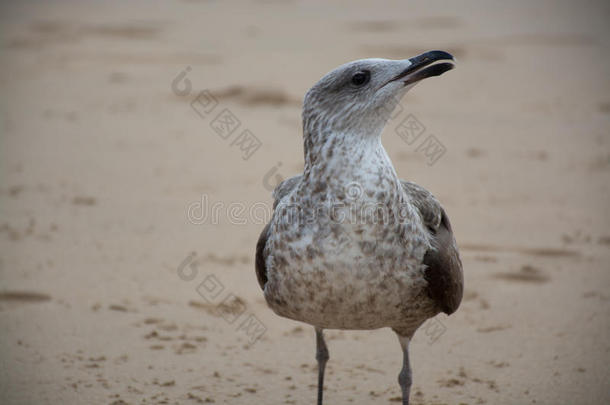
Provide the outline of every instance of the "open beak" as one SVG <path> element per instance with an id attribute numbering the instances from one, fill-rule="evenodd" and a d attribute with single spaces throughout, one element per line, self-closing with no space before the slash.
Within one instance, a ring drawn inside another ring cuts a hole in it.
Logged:
<path id="1" fill-rule="evenodd" d="M 450 54 L 446 52 L 437 50 L 429 51 L 409 59 L 410 65 L 387 83 L 402 80 L 405 86 L 418 82 L 426 78 L 440 75 L 454 68 L 454 57 Z M 434 63 L 442 60 L 449 60 L 453 62 Z"/>

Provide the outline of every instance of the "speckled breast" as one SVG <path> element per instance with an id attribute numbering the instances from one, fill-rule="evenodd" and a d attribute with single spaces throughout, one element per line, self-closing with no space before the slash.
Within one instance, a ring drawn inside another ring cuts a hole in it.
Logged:
<path id="1" fill-rule="evenodd" d="M 326 201 L 298 205 L 301 217 L 295 218 L 295 213 L 279 207 L 272 222 L 272 236 L 266 244 L 268 281 L 265 287 L 265 296 L 270 307 L 279 315 L 325 328 L 342 329 L 372 329 L 389 326 L 398 327 L 409 324 L 418 325 L 436 312 L 434 304 L 426 295 L 422 259 L 429 246 L 427 237 L 414 207 L 407 207 L 406 214 L 399 218 L 370 216 L 367 212 L 367 200 L 359 199 L 357 203 L 344 201 L 339 207 Z"/>

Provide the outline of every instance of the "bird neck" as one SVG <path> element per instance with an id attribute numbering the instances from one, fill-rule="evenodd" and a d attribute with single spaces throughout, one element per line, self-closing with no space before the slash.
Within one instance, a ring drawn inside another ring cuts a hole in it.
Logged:
<path id="1" fill-rule="evenodd" d="M 380 169 L 398 179 L 390 159 L 381 142 L 381 133 L 330 132 L 318 131 L 316 132 L 306 132 L 304 138 L 305 165 L 304 170 L 305 178 L 311 177 L 317 180 L 340 179 L 346 182 L 357 181 L 373 172 L 378 172 Z"/>

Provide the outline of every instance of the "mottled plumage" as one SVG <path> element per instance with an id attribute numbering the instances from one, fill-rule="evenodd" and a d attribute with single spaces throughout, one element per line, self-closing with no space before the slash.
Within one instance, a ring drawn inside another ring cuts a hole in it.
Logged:
<path id="1" fill-rule="evenodd" d="M 399 379 L 403 392 L 403 403 L 409 403 L 410 369 L 408 359 L 408 342 L 421 324 L 441 311 L 451 315 L 461 302 L 463 286 L 462 268 L 449 220 L 437 199 L 425 189 L 413 183 L 400 180 L 381 142 L 381 132 L 395 103 L 414 83 L 426 77 L 438 75 L 451 68 L 452 64 L 438 64 L 426 67 L 437 60 L 453 58 L 445 52 L 433 51 L 408 60 L 398 61 L 371 59 L 352 62 L 336 69 L 322 78 L 305 96 L 303 111 L 305 168 L 303 174 L 283 181 L 274 191 L 274 214 L 261 234 L 256 249 L 256 274 L 268 304 L 279 315 L 311 324 L 316 328 L 320 371 L 318 404 L 322 402 L 323 373 L 328 354 L 322 333 L 322 329 L 373 329 L 390 326 L 399 336 L 404 353 L 403 369 Z"/>

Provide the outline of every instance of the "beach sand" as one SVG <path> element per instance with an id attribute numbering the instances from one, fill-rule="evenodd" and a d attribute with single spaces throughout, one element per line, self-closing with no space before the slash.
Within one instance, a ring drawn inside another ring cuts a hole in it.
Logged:
<path id="1" fill-rule="evenodd" d="M 576 3 L 551 1 L 375 2 L 176 1 L 171 2 L 57 1 L 1 4 L 0 125 L 0 401 L 4 404 L 313 404 L 317 391 L 314 328 L 275 315 L 266 305 L 254 273 L 254 247 L 272 202 L 270 191 L 277 181 L 302 171 L 301 100 L 306 90 L 328 71 L 345 62 L 366 57 L 407 58 L 429 49 L 443 49 L 457 56 L 457 69 L 416 86 L 403 100 L 382 139 L 400 177 L 418 182 L 436 195 L 449 213 L 462 256 L 466 289 L 461 308 L 450 317 L 441 314 L 420 328 L 412 343 L 413 404 L 610 404 L 610 75 L 610 6 L 603 2 Z M 328 331 L 329 351 L 325 399 L 327 404 L 398 403 L 401 350 L 390 329 L 371 331 Z M 418 137 L 401 138 L 400 125 L 414 120 L 421 125 Z M 239 125 L 231 134 L 215 119 L 230 113 Z M 432 141 L 436 154 L 425 148 Z"/>

